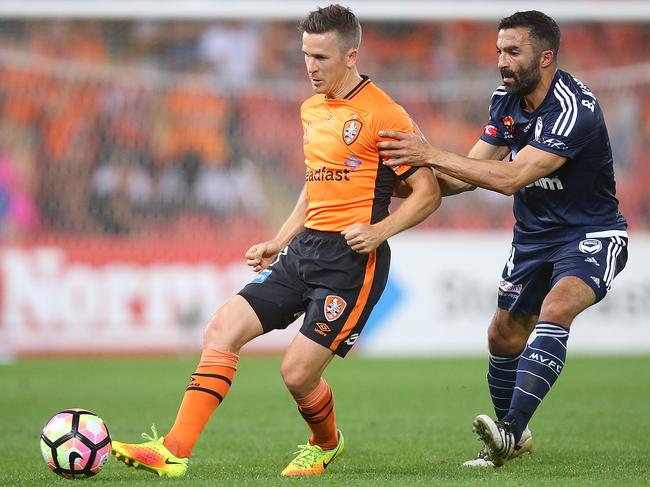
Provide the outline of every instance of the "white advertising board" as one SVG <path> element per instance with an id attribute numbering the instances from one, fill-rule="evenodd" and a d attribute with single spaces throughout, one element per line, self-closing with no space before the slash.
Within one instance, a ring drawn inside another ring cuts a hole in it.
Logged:
<path id="1" fill-rule="evenodd" d="M 510 250 L 511 233 L 472 233 L 438 232 L 426 233 L 408 232 L 394 238 L 391 242 L 393 261 L 389 285 L 359 343 L 364 353 L 373 354 L 423 355 L 436 354 L 472 354 L 483 353 L 487 350 L 486 331 L 496 307 L 498 284 Z M 570 346 L 572 351 L 601 353 L 650 352 L 650 235 L 632 234 L 627 267 L 614 280 L 612 288 L 604 300 L 578 316 L 571 329 Z"/>
<path id="2" fill-rule="evenodd" d="M 216 309 L 254 276 L 241 261 L 211 262 L 203 258 L 190 261 L 144 259 L 126 260 L 108 255 L 80 257 L 68 248 L 34 246 L 27 248 L 4 248 L 0 254 L 1 299 L 0 304 L 0 354 L 142 353 L 196 351 L 200 349 L 203 326 Z M 423 232 L 411 231 L 391 240 L 393 259 L 388 285 L 354 350 L 358 353 L 372 355 L 429 355 L 484 354 L 486 349 L 486 328 L 495 309 L 498 281 L 510 247 L 510 233 Z M 605 300 L 578 317 L 571 331 L 570 346 L 575 351 L 601 353 L 650 353 L 650 234 L 632 234 L 628 266 L 615 280 L 611 291 Z M 249 351 L 279 351 L 284 349 L 296 332 L 297 322 L 287 330 L 274 332 L 255 340 L 245 348 Z"/>

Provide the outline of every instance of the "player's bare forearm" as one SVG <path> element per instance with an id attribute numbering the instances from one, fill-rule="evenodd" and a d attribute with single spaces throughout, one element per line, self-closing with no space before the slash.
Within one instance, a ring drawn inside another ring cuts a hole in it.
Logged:
<path id="1" fill-rule="evenodd" d="M 470 153 L 470 157 L 466 157 L 432 146 L 419 134 L 390 131 L 381 131 L 379 135 L 393 139 L 378 142 L 379 151 L 385 165 L 395 167 L 404 164 L 415 166 L 428 166 L 466 183 L 510 196 L 526 185 L 552 173 L 566 162 L 566 158 L 528 145 L 518 152 L 512 163 L 501 160 L 511 151 L 507 147 L 495 146 L 479 140 Z"/>
<path id="2" fill-rule="evenodd" d="M 467 183 L 507 195 L 511 195 L 526 185 L 555 171 L 566 162 L 566 158 L 528 146 L 520 151 L 512 162 L 505 162 L 501 160 L 487 160 L 464 157 L 438 148 L 431 147 L 429 160 L 432 167 L 451 176 Z"/>
<path id="3" fill-rule="evenodd" d="M 245 254 L 246 264 L 255 272 L 259 272 L 269 266 L 279 253 L 291 240 L 296 235 L 304 229 L 305 212 L 307 204 L 306 190 L 304 186 L 292 212 L 273 239 L 253 245 L 249 248 Z"/>
<path id="4" fill-rule="evenodd" d="M 406 180 L 411 188 L 411 192 L 409 196 L 405 198 L 399 208 L 385 219 L 375 225 L 382 235 L 385 240 L 396 234 L 421 222 L 437 209 L 440 205 L 441 201 L 441 193 L 437 178 L 433 175 L 432 171 L 426 168 L 420 168 Z"/>
<path id="5" fill-rule="evenodd" d="M 476 189 L 476 186 L 452 177 L 441 172 L 437 172 L 435 175 L 439 186 L 442 197 L 454 195 L 469 191 Z"/>
<path id="6" fill-rule="evenodd" d="M 354 251 L 364 254 L 371 252 L 390 237 L 402 231 L 419 223 L 439 207 L 441 199 L 440 192 L 436 179 L 429 168 L 421 168 L 406 179 L 412 191 L 402 204 L 395 212 L 376 224 L 354 223 L 341 232 L 348 244 Z"/>
<path id="7" fill-rule="evenodd" d="M 518 171 L 514 169 L 512 165 L 495 160 L 484 160 L 472 159 L 436 148 L 432 148 L 431 154 L 428 160 L 431 166 L 441 172 L 469 184 L 508 195 L 512 195 L 520 187 L 518 183 Z"/>
<path id="8" fill-rule="evenodd" d="M 502 160 L 509 155 L 510 149 L 506 146 L 496 146 L 485 142 L 479 139 L 468 153 L 468 158 L 472 159 L 495 160 Z M 477 186 L 455 178 L 441 172 L 436 172 L 436 176 L 441 189 L 442 196 L 449 196 L 476 189 Z"/>

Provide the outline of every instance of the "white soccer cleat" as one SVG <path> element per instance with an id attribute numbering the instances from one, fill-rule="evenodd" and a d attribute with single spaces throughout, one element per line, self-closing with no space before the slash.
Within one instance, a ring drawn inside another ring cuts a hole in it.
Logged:
<path id="1" fill-rule="evenodd" d="M 493 463 L 490 459 L 485 447 L 482 447 L 477 454 L 475 458 L 467 461 L 462 464 L 464 466 L 477 468 L 494 467 Z"/>
<path id="2" fill-rule="evenodd" d="M 533 448 L 533 440 L 532 433 L 528 427 L 527 427 L 522 434 L 520 440 L 515 447 L 511 455 L 508 459 L 508 461 L 519 457 L 526 453 L 532 454 Z M 476 457 L 463 463 L 463 466 L 479 468 L 493 467 L 495 466 L 490 457 L 485 446 L 483 446 L 476 456 Z"/>
<path id="3" fill-rule="evenodd" d="M 532 435 L 532 433 L 527 426 L 523 432 L 521 437 L 519 441 L 516 445 L 513 452 L 508 460 L 520 457 L 525 453 L 532 454 L 533 450 L 534 441 Z"/>
<path id="4" fill-rule="evenodd" d="M 495 467 L 501 466 L 514 457 L 515 452 L 522 449 L 515 443 L 514 436 L 510 430 L 510 426 L 507 422 L 495 421 L 487 415 L 478 415 L 473 422 L 473 430 L 484 443 L 488 455 Z"/>

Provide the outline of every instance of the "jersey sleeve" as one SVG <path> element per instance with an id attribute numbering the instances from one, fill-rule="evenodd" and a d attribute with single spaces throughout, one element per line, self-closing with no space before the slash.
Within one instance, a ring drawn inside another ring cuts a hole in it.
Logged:
<path id="1" fill-rule="evenodd" d="M 544 151 L 568 158 L 574 158 L 592 138 L 597 131 L 597 120 L 591 108 L 580 103 L 568 103 L 562 108 L 552 112 L 543 119 L 541 128 L 538 120 L 534 136 L 529 145 Z"/>
<path id="2" fill-rule="evenodd" d="M 498 127 L 499 113 L 498 114 L 503 99 L 506 94 L 504 87 L 499 87 L 493 94 L 488 111 L 488 121 L 484 128 L 483 132 L 481 135 L 480 139 L 492 145 L 499 146 L 504 146 L 508 145 L 506 140 L 503 137 Z"/>
<path id="3" fill-rule="evenodd" d="M 400 105 L 392 104 L 385 108 L 381 113 L 377 120 L 377 126 L 374 134 L 381 130 L 391 131 L 410 132 L 414 132 L 414 126 L 412 121 L 407 112 Z M 406 178 L 415 172 L 418 168 L 404 165 L 391 168 L 400 179 Z M 392 140 L 387 138 L 379 137 L 377 142 L 385 140 Z"/>

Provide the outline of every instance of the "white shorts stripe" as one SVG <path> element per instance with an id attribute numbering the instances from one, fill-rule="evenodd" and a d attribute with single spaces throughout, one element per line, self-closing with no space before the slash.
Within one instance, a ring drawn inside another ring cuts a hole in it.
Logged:
<path id="1" fill-rule="evenodd" d="M 611 271 L 612 260 L 612 256 L 615 244 L 613 240 L 612 238 L 612 240 L 608 245 L 605 271 L 603 277 L 604 281 L 607 282 L 609 278 L 609 275 Z"/>
<path id="2" fill-rule="evenodd" d="M 585 234 L 585 238 L 604 238 L 617 236 L 622 237 L 628 237 L 628 233 L 624 230 L 604 230 L 606 231 L 592 232 Z"/>
<path id="3" fill-rule="evenodd" d="M 616 273 L 616 261 L 622 250 L 622 246 L 616 243 L 612 256 L 611 268 L 608 276 L 605 280 L 608 291 L 611 286 L 611 284 Z"/>

